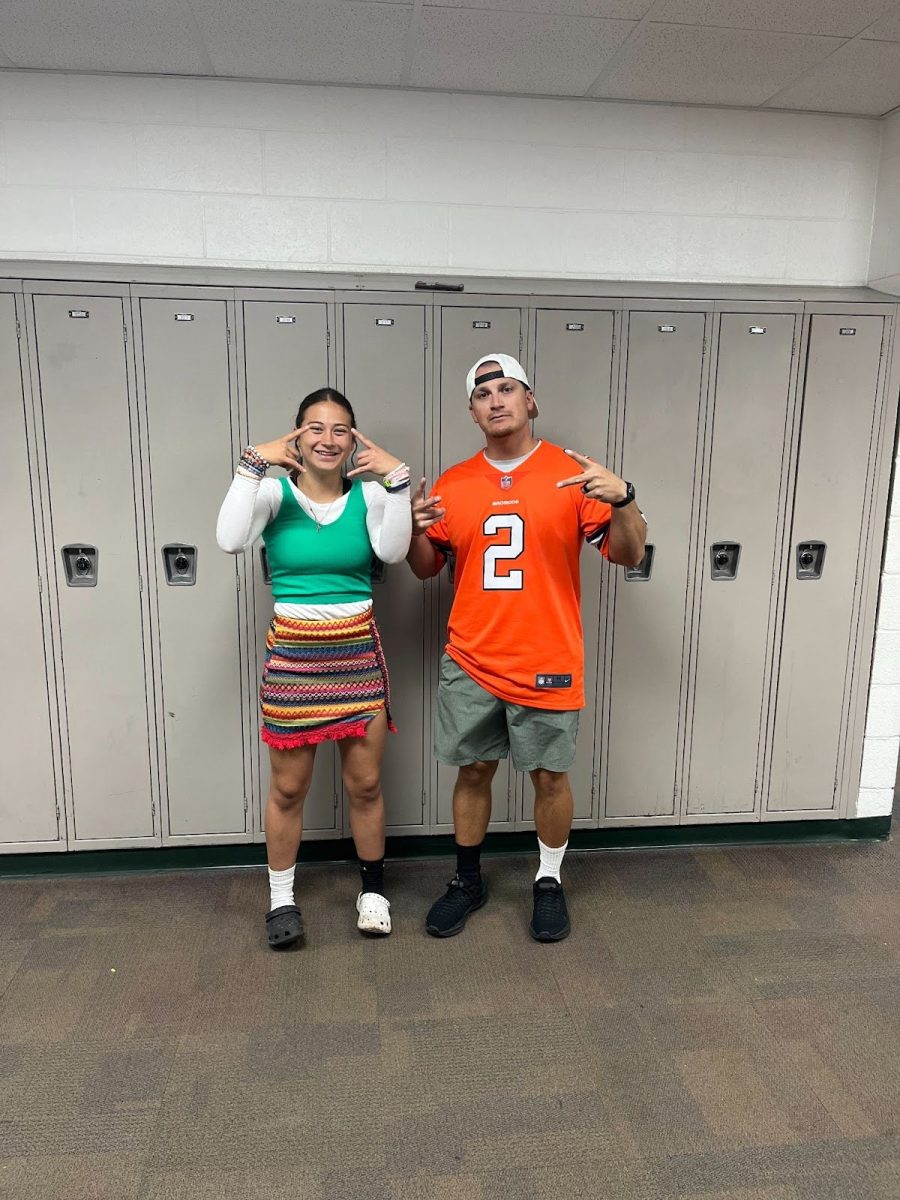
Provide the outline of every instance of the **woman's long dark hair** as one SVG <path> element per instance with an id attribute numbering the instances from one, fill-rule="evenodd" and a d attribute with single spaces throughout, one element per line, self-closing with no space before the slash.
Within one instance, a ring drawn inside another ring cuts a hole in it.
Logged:
<path id="1" fill-rule="evenodd" d="M 299 428 L 303 425 L 308 408 L 323 402 L 330 402 L 344 409 L 348 415 L 351 428 L 356 428 L 356 418 L 349 400 L 339 391 L 330 387 L 323 387 L 307 395 L 301 402 L 295 418 L 295 428 Z M 291 471 L 290 477 L 295 484 L 297 483 L 297 471 Z M 353 455 L 349 460 L 353 465 Z"/>

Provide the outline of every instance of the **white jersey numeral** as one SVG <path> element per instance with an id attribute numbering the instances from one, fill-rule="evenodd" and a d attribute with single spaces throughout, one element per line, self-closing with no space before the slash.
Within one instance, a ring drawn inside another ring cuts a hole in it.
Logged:
<path id="1" fill-rule="evenodd" d="M 483 586 L 485 590 L 522 590 L 524 585 L 524 572 L 520 569 L 510 570 L 500 576 L 496 572 L 497 562 L 507 562 L 517 559 L 524 551 L 524 522 L 521 516 L 514 514 L 493 515 L 484 520 L 483 531 L 486 536 L 493 536 L 501 531 L 509 530 L 509 542 L 487 547 L 484 554 L 483 569 Z"/>

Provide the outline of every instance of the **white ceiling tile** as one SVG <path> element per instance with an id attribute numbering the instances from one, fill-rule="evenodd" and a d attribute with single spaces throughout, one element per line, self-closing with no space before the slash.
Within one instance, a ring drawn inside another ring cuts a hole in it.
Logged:
<path id="1" fill-rule="evenodd" d="M 404 5 L 353 0 L 346 3 L 298 3 L 292 0 L 190 0 L 218 74 L 255 78 L 337 83 L 399 84 L 404 68 L 405 41 L 413 9 Z"/>
<path id="2" fill-rule="evenodd" d="M 413 63 L 412 82 L 417 86 L 471 90 L 569 95 L 582 94 L 635 26 L 632 22 L 544 16 L 429 8 L 422 13 L 423 28 Z"/>
<path id="3" fill-rule="evenodd" d="M 507 11 L 537 13 L 555 16 L 585 16 L 611 19 L 640 20 L 652 7 L 654 0 L 424 0 L 425 6 L 476 10 Z"/>
<path id="4" fill-rule="evenodd" d="M 134 71 L 150 73 L 197 74 L 207 73 L 208 65 L 180 0 L 149 0 L 123 5 L 120 0 L 32 0 L 29 4 L 14 7 L 11 13 L 6 4 L 0 42 L 3 50 L 19 67 L 99 71 Z"/>
<path id="5" fill-rule="evenodd" d="M 800 35 L 659 24 L 653 23 L 640 30 L 625 49 L 612 74 L 603 80 L 596 92 L 610 98 L 642 99 L 655 101 L 756 106 L 839 46 L 838 39 Z"/>
<path id="6" fill-rule="evenodd" d="M 891 10 L 897 0 L 824 0 L 661 0 L 652 15 L 654 21 L 697 25 L 852 37 Z"/>
<path id="7" fill-rule="evenodd" d="M 882 115 L 900 104 L 900 43 L 858 40 L 846 44 L 808 75 L 772 97 L 770 103 L 775 107 L 876 115 Z"/>
<path id="8" fill-rule="evenodd" d="M 872 28 L 866 31 L 865 37 L 879 40 L 900 41 L 900 5 L 897 5 L 894 11 L 875 24 Z"/>

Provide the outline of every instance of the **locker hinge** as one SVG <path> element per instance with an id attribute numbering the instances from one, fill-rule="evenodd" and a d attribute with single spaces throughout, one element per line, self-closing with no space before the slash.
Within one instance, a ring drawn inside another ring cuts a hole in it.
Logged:
<path id="1" fill-rule="evenodd" d="M 19 321 L 17 319 L 16 324 L 16 333 L 17 339 L 21 340 L 21 326 Z"/>
<path id="2" fill-rule="evenodd" d="M 521 358 L 523 350 L 523 335 L 520 330 L 519 339 L 519 358 Z"/>
<path id="3" fill-rule="evenodd" d="M 143 580 L 142 575 L 139 574 L 138 580 L 139 586 L 139 591 L 143 593 Z"/>
<path id="4" fill-rule="evenodd" d="M 425 790 L 423 788 L 421 795 L 421 810 L 423 815 L 424 815 L 426 803 L 426 799 L 427 799 Z"/>
<path id="5" fill-rule="evenodd" d="M 331 347 L 331 333 L 330 329 L 326 329 L 326 347 L 329 348 Z"/>
<path id="6" fill-rule="evenodd" d="M 42 577 L 38 574 L 37 580 L 39 593 L 43 593 L 43 584 Z"/>
<path id="7" fill-rule="evenodd" d="M 57 824 L 58 828 L 61 818 L 61 812 L 58 804 L 55 809 Z"/>
<path id="8" fill-rule="evenodd" d="M 126 345 L 128 341 L 128 330 L 127 325 L 123 325 L 123 338 Z"/>
<path id="9" fill-rule="evenodd" d="M 235 579 L 236 577 L 236 588 L 237 592 L 240 592 L 241 588 L 240 575 L 236 573 Z"/>
<path id="10" fill-rule="evenodd" d="M 243 797 L 243 809 L 245 816 L 248 812 L 248 799 L 245 793 Z"/>
<path id="11" fill-rule="evenodd" d="M 226 340 L 229 345 L 231 341 L 231 332 L 230 328 L 226 325 Z"/>
<path id="12" fill-rule="evenodd" d="M 424 332 L 424 348 L 427 349 L 429 348 L 429 338 L 427 328 Z"/>

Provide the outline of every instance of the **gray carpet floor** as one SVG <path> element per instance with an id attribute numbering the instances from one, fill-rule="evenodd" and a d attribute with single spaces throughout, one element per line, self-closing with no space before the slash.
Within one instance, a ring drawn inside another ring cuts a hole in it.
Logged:
<path id="1" fill-rule="evenodd" d="M 424 934 L 421 917 L 453 871 L 447 859 L 388 864 L 396 933 L 387 940 L 365 940 L 354 929 L 357 876 L 352 866 L 310 866 L 297 873 L 308 935 L 301 949 L 274 954 L 264 944 L 265 875 L 259 868 L 144 875 L 0 880 L 0 1195 L 6 1200 L 590 1200 L 892 1200 L 900 1199 L 900 840 L 877 843 L 569 854 L 564 869 L 573 920 L 572 937 L 558 945 L 537 945 L 527 936 L 534 857 L 487 859 L 491 898 L 458 938 L 438 942 Z"/>

